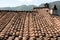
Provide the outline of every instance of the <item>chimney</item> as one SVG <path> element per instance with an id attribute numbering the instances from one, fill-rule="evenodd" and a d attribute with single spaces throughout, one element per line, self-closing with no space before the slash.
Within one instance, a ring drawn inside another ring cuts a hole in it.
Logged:
<path id="1" fill-rule="evenodd" d="M 46 7 L 49 8 L 49 4 L 47 3 L 43 5 Z"/>

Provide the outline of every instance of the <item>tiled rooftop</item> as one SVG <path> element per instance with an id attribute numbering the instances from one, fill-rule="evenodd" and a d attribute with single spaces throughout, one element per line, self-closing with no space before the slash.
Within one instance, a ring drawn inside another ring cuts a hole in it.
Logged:
<path id="1" fill-rule="evenodd" d="M 58 16 L 51 15 L 47 13 L 46 13 L 41 12 L 43 13 L 39 12 L 41 13 L 38 12 L 34 13 L 36 12 L 26 12 L 28 13 L 24 12 L 26 13 L 22 12 L 0 12 L 0 40 L 58 40 L 56 39 L 60 40 L 60 36 L 59 38 L 60 34 L 60 17 Z"/>

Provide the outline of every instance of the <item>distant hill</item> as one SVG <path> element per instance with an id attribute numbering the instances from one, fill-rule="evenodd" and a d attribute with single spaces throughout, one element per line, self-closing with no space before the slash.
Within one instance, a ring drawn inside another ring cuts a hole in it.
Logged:
<path id="1" fill-rule="evenodd" d="M 35 5 L 31 5 L 27 6 L 28 5 L 21 5 L 23 6 L 12 7 L 8 7 L 0 8 L 0 10 L 13 10 L 22 11 L 26 10 L 24 11 L 30 11 L 34 8 L 32 7 L 37 7 Z"/>

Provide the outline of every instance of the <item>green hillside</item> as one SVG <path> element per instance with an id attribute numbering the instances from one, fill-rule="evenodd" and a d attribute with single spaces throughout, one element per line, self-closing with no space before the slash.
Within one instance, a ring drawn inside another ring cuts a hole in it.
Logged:
<path id="1" fill-rule="evenodd" d="M 0 8 L 0 10 L 13 10 L 22 11 L 26 10 L 24 11 L 30 11 L 35 7 L 37 7 L 35 5 L 31 5 L 27 6 L 25 5 L 21 5 L 23 6 L 12 7 L 8 7 Z"/>

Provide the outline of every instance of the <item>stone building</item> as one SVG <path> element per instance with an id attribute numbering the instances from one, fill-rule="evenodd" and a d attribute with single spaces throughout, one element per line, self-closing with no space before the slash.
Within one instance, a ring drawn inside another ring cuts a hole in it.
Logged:
<path id="1" fill-rule="evenodd" d="M 35 7 L 34 6 L 33 11 L 37 11 L 41 13 L 44 12 L 45 13 L 49 13 L 50 11 L 49 4 L 47 3 L 43 5 L 45 6 L 43 7 Z"/>
<path id="2" fill-rule="evenodd" d="M 57 6 L 55 4 L 51 7 L 53 8 L 49 8 L 49 4 L 47 3 L 43 5 L 45 6 L 43 7 L 35 7 L 34 6 L 33 11 L 37 11 L 41 13 L 44 12 L 44 13 L 48 13 L 54 15 L 58 15 L 57 12 Z"/>

